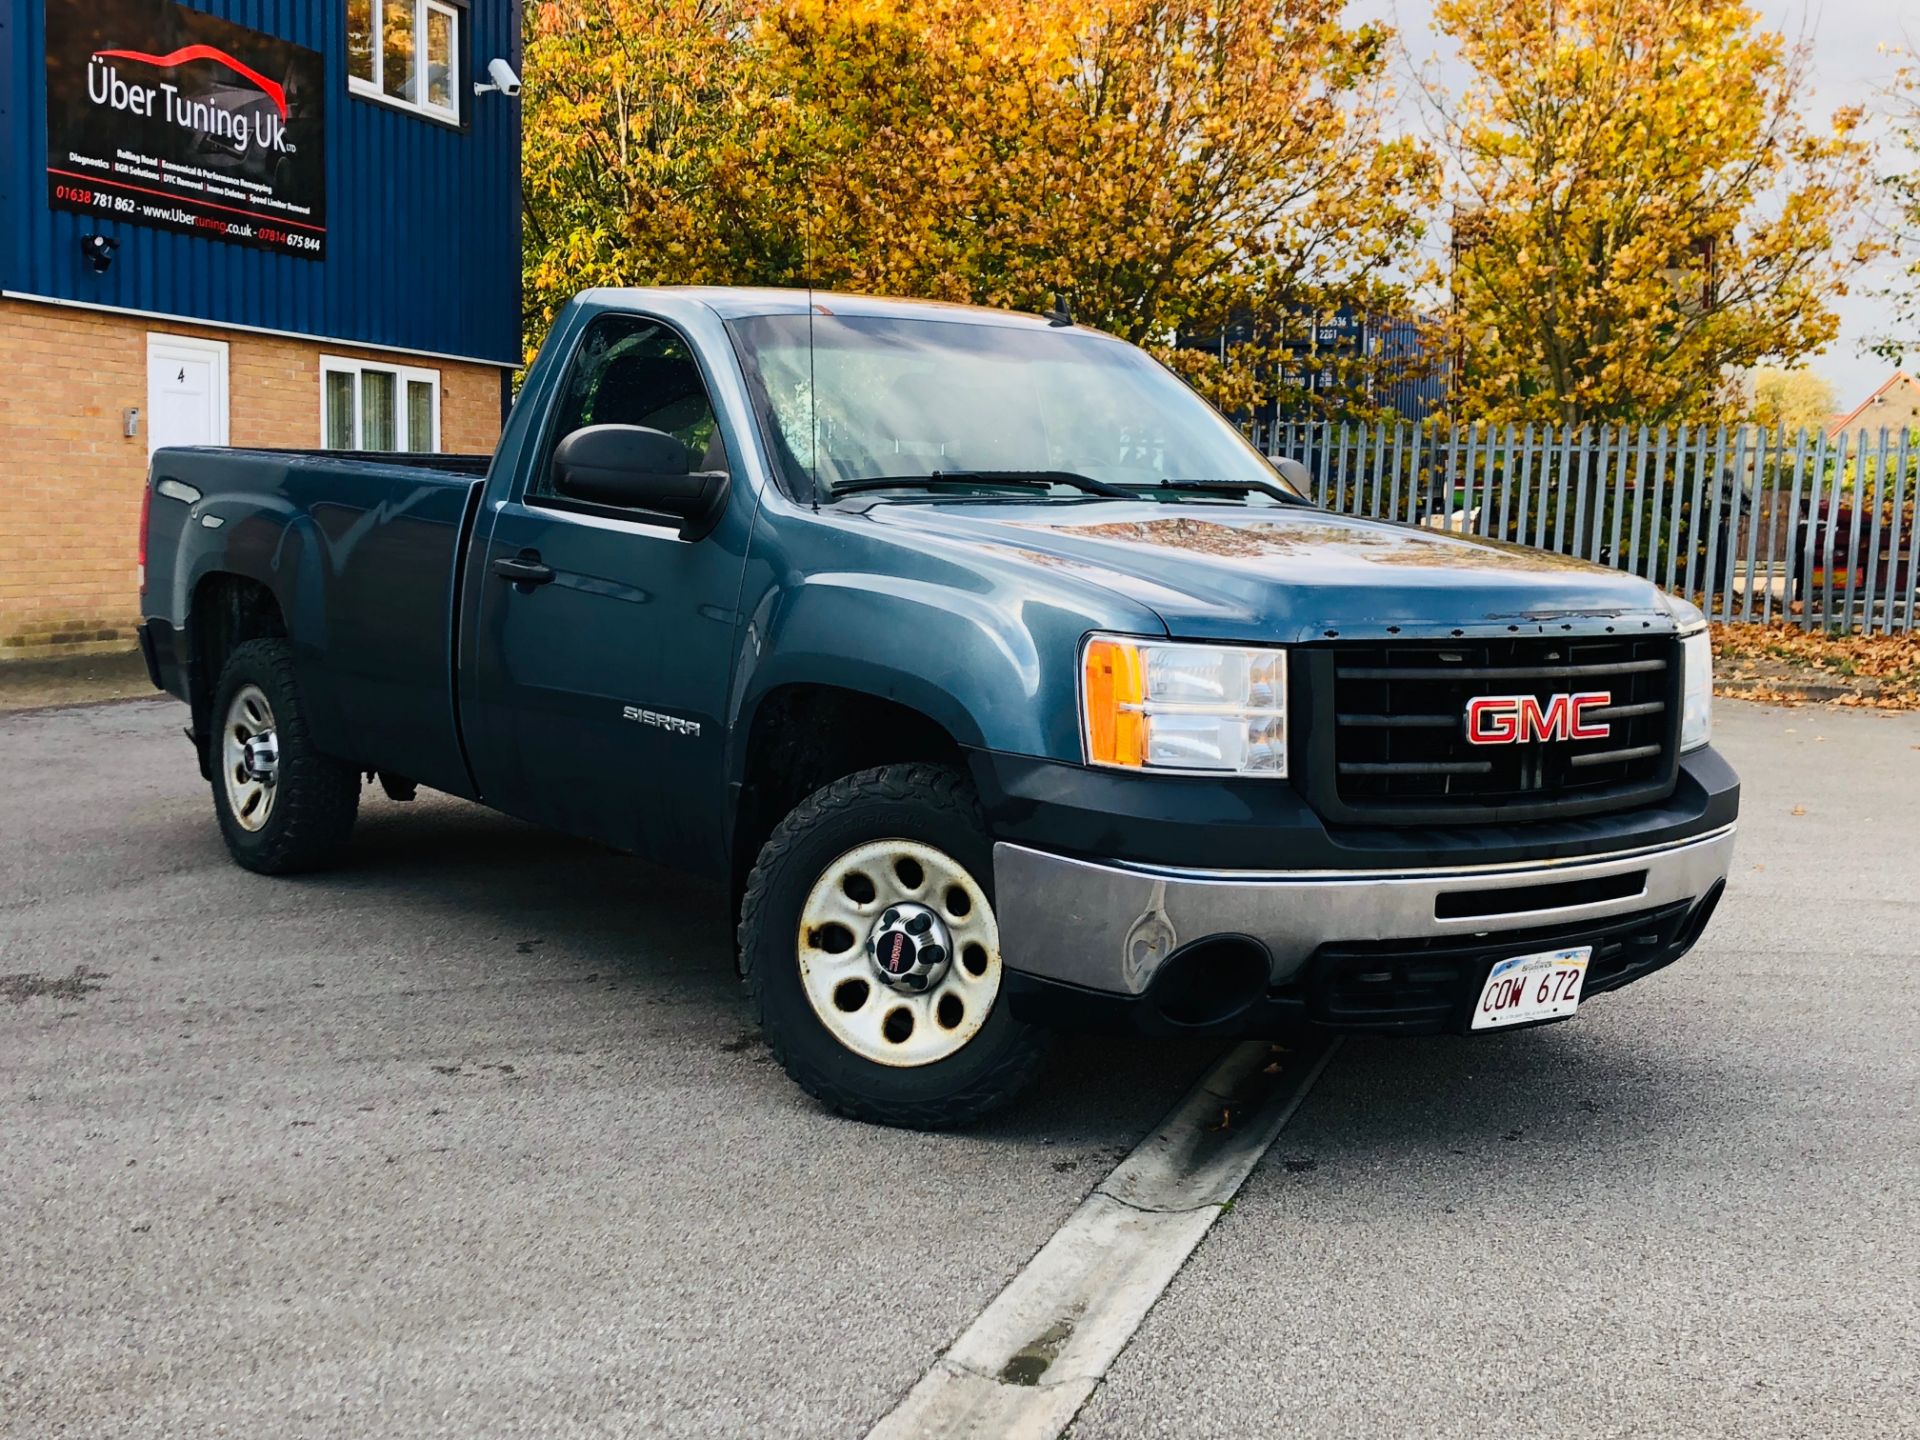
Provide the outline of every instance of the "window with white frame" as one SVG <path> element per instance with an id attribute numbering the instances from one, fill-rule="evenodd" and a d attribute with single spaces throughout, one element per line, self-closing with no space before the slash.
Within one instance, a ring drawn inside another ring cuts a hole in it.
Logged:
<path id="1" fill-rule="evenodd" d="M 326 448 L 347 450 L 437 452 L 440 448 L 440 371 L 321 356 L 322 445 Z"/>
<path id="2" fill-rule="evenodd" d="M 437 0 L 347 0 L 347 27 L 349 85 L 351 92 L 429 116 L 458 123 L 461 105 L 458 77 L 462 15 L 459 7 Z"/>

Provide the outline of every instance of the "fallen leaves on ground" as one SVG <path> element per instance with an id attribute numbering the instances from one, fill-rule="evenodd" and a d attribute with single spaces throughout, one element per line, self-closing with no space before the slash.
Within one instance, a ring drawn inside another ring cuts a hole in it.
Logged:
<path id="1" fill-rule="evenodd" d="M 1791 704 L 1807 701 L 1806 686 L 1839 687 L 1844 693 L 1830 699 L 1834 705 L 1892 710 L 1920 709 L 1920 633 L 1893 635 L 1840 634 L 1802 630 L 1785 625 L 1719 624 L 1712 626 L 1716 680 L 1725 693 L 1749 699 Z"/>

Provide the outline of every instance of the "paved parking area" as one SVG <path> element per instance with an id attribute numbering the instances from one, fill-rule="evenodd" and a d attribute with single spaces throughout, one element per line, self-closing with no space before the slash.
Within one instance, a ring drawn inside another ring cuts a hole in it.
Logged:
<path id="1" fill-rule="evenodd" d="M 1744 775 L 1741 838 L 1727 897 L 1699 949 L 1675 967 L 1596 1004 L 1573 1023 L 1516 1033 L 1491 1046 L 1453 1037 L 1407 1042 L 1349 1041 L 1299 1115 L 1143 1327 L 1071 1431 L 1077 1440 L 1179 1433 L 1408 1436 L 1912 1436 L 1920 1434 L 1920 890 L 1920 717 L 1720 704 L 1717 739 Z"/>
<path id="2" fill-rule="evenodd" d="M 265 881 L 230 866 L 168 701 L 0 716 L 0 1432 L 9 1435 L 857 1435 L 890 1407 L 1204 1067 L 1220 1047 L 1064 1042 L 1028 1104 L 971 1134 L 927 1138 L 825 1117 L 772 1066 L 744 1019 L 719 899 L 615 856 L 445 800 L 368 803 L 352 870 L 299 881 Z M 1727 904 L 1695 957 L 1564 1025 L 1494 1040 L 1349 1044 L 1080 1415 L 1074 1434 L 1910 1434 L 1918 1432 L 1920 1099 L 1920 718 L 1722 705 L 1721 741 L 1749 780 L 1741 850 Z"/>

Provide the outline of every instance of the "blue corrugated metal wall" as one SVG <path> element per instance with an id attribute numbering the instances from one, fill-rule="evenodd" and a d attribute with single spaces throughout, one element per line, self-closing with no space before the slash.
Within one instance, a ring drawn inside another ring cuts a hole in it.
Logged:
<path id="1" fill-rule="evenodd" d="M 45 192 L 44 0 L 0 0 L 0 35 L 9 56 L 0 87 L 0 144 L 6 151 L 0 184 L 0 290 L 513 364 L 519 362 L 519 191 L 520 101 L 495 94 L 472 96 L 471 83 L 495 55 L 519 64 L 519 0 L 473 0 L 467 14 L 465 128 L 461 131 L 348 95 L 343 0 L 195 0 L 194 8 L 322 52 L 326 68 L 327 253 L 321 262 L 49 208 Z M 105 275 L 93 275 L 80 256 L 80 236 L 96 229 L 121 242 L 114 265 Z"/>

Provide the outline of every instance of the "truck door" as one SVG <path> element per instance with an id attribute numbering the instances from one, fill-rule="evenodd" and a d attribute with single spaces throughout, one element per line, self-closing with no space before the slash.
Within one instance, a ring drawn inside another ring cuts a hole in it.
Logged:
<path id="1" fill-rule="evenodd" d="M 752 514 L 752 492 L 736 481 L 719 526 L 697 542 L 678 539 L 676 522 L 645 512 L 571 500 L 554 492 L 550 457 L 560 440 L 582 426 L 607 423 L 643 425 L 672 434 L 689 447 L 697 469 L 729 469 L 728 454 L 694 348 L 672 327 L 648 316 L 605 314 L 587 327 L 527 463 L 503 499 L 480 519 L 470 583 L 479 587 L 468 715 L 469 745 L 486 801 L 511 814 L 690 869 L 721 864 L 726 703 L 734 648 L 734 617 Z"/>

